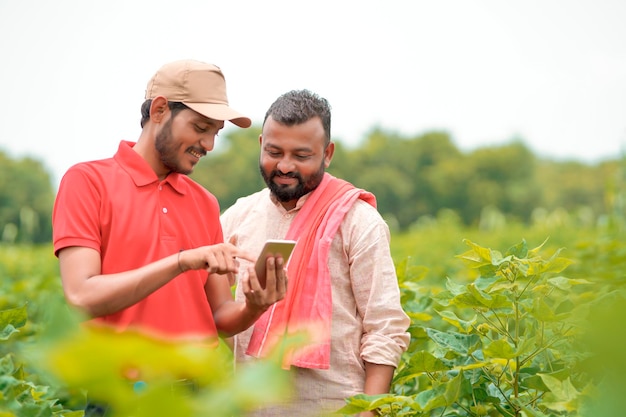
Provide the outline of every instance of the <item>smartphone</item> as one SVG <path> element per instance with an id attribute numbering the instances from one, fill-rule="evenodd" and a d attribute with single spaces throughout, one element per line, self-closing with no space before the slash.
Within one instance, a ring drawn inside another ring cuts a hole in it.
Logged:
<path id="1" fill-rule="evenodd" d="M 265 288 L 266 280 L 266 260 L 268 256 L 275 256 L 280 254 L 284 260 L 286 265 L 295 246 L 296 241 L 292 240 L 287 240 L 273 239 L 265 242 L 264 246 L 259 255 L 255 264 L 255 268 L 256 274 L 262 287 Z"/>

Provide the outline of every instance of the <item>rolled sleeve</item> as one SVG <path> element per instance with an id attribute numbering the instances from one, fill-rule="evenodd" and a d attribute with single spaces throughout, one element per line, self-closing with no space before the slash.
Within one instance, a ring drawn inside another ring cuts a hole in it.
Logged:
<path id="1" fill-rule="evenodd" d="M 363 333 L 361 339 L 360 356 L 363 361 L 378 364 L 397 366 L 402 354 L 408 347 L 410 336 L 407 330 L 410 324 L 410 319 L 402 309 L 399 288 L 394 264 L 390 253 L 389 244 L 390 234 L 386 224 L 375 210 L 370 210 L 364 205 L 354 213 L 355 218 L 345 223 L 354 225 L 351 235 L 357 237 L 351 250 L 350 271 L 353 292 L 355 297 L 357 313 L 361 316 Z"/>

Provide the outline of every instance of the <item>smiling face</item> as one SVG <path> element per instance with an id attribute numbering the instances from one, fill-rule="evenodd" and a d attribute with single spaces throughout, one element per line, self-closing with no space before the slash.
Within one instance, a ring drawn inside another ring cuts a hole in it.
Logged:
<path id="1" fill-rule="evenodd" d="M 201 157 L 213 149 L 215 137 L 224 126 L 224 122 L 210 119 L 190 109 L 184 109 L 174 113 L 170 111 L 171 116 L 162 126 L 155 136 L 155 147 L 164 172 L 175 172 L 187 175 L 191 173 Z"/>
<path id="2" fill-rule="evenodd" d="M 325 170 L 330 164 L 334 150 L 334 145 L 331 141 L 327 144 L 325 132 L 320 117 L 312 118 L 303 123 L 288 126 L 275 121 L 271 116 L 266 119 L 260 139 L 261 151 L 259 165 L 261 173 L 269 189 L 287 210 L 294 208 L 298 199 L 316 188 L 322 180 Z"/>

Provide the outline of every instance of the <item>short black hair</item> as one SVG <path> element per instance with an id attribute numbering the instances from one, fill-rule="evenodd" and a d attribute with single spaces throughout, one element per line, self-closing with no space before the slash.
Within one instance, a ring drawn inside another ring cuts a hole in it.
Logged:
<path id="1" fill-rule="evenodd" d="M 266 112 L 263 125 L 269 116 L 276 121 L 287 126 L 291 126 L 303 123 L 315 117 L 320 117 L 326 137 L 326 144 L 330 143 L 331 133 L 331 108 L 329 102 L 324 98 L 308 90 L 303 90 L 292 90 L 282 95 L 277 99 L 273 103 Z"/>

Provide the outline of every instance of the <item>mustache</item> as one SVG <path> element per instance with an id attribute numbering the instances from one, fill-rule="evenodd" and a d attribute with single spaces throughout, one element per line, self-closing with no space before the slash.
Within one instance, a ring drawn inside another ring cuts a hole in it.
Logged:
<path id="1" fill-rule="evenodd" d="M 301 181 L 301 178 L 299 174 L 294 172 L 284 173 L 277 171 L 272 171 L 271 175 L 272 179 L 274 177 L 291 178 L 300 179 Z"/>

